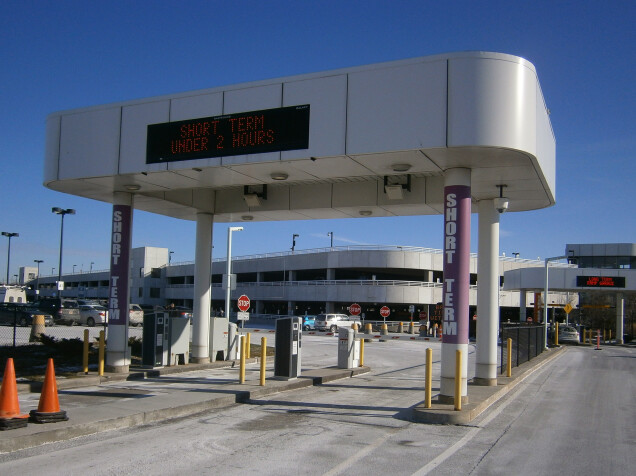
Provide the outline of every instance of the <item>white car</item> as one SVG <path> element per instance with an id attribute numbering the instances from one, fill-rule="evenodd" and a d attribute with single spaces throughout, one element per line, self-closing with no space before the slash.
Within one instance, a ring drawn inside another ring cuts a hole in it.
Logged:
<path id="1" fill-rule="evenodd" d="M 580 343 L 580 336 L 578 331 L 573 327 L 565 325 L 559 325 L 559 334 L 558 338 L 560 343 L 567 343 L 565 342 L 576 344 Z"/>
<path id="2" fill-rule="evenodd" d="M 80 305 L 79 310 L 80 315 L 79 322 L 80 324 L 84 324 L 90 327 L 97 325 L 95 324 L 106 325 L 108 318 L 108 310 L 103 306 L 96 304 L 89 304 L 87 305 Z"/>
<path id="3" fill-rule="evenodd" d="M 130 304 L 129 317 L 129 325 L 134 326 L 139 326 L 143 325 L 143 321 L 144 313 L 141 307 L 137 304 Z"/>
<path id="4" fill-rule="evenodd" d="M 320 314 L 315 317 L 315 329 L 323 331 L 328 330 L 331 332 L 336 332 L 339 327 L 350 328 L 353 323 L 360 325 L 360 321 L 357 317 L 334 313 L 328 313 L 326 314 Z"/>

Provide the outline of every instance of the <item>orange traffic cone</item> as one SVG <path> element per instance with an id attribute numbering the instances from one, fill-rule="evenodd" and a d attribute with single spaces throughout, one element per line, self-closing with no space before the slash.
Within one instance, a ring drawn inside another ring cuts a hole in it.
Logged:
<path id="1" fill-rule="evenodd" d="M 6 363 L 4 375 L 0 391 L 0 430 L 5 430 L 26 427 L 28 415 L 20 414 L 17 386 L 13 358 L 8 358 Z"/>
<path id="2" fill-rule="evenodd" d="M 47 367 L 43 386 L 39 402 L 38 409 L 30 411 L 30 421 L 37 423 L 50 423 L 69 420 L 65 412 L 60 410 L 53 360 L 52 358 L 48 358 Z"/>

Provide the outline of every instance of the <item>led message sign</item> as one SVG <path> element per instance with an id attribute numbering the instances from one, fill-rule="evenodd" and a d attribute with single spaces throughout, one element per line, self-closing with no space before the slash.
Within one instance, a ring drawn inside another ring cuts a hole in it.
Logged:
<path id="1" fill-rule="evenodd" d="M 625 282 L 625 277 L 613 277 L 591 276 L 577 276 L 576 283 L 577 287 L 584 287 L 607 288 L 625 288 L 626 280 Z"/>
<path id="2" fill-rule="evenodd" d="M 147 136 L 146 164 L 162 163 L 195 159 L 252 154 L 309 148 L 309 127 L 310 105 L 294 106 L 165 123 L 148 125 Z"/>

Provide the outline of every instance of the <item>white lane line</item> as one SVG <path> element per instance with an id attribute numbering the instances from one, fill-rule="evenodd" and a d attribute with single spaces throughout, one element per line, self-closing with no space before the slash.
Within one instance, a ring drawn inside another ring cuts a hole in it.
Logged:
<path id="1" fill-rule="evenodd" d="M 396 429 L 391 429 L 384 435 L 378 438 L 371 444 L 367 446 L 362 450 L 333 468 L 329 471 L 323 474 L 323 476 L 333 476 L 339 474 L 349 468 L 384 444 L 391 436 L 403 428 L 394 428 Z"/>

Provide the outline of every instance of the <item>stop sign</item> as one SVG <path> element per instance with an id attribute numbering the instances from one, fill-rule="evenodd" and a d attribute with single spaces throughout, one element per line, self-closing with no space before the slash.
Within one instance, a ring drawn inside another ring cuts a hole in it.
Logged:
<path id="1" fill-rule="evenodd" d="M 390 314 L 390 310 L 387 306 L 383 306 L 380 310 L 380 315 L 385 318 L 389 316 Z"/>
<path id="2" fill-rule="evenodd" d="M 355 303 L 354 303 L 350 305 L 349 310 L 350 314 L 354 316 L 356 316 L 360 315 L 361 311 L 361 307 L 359 304 Z"/>
<path id="3" fill-rule="evenodd" d="M 250 299 L 245 295 L 241 295 L 238 300 L 238 306 L 239 310 L 244 312 L 248 310 L 250 307 Z"/>

